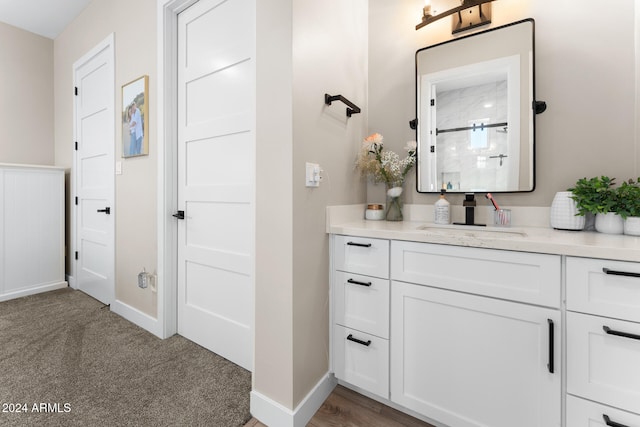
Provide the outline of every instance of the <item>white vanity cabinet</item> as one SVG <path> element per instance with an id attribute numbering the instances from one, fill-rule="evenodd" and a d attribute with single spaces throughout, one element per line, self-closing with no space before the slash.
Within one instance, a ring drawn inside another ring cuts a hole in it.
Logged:
<path id="1" fill-rule="evenodd" d="M 337 378 L 383 398 L 388 398 L 389 392 L 389 240 L 341 236 L 335 236 L 333 242 L 333 256 L 334 270 L 332 274 L 333 343 L 332 348 L 332 361 L 334 373 Z"/>
<path id="2" fill-rule="evenodd" d="M 555 256 L 393 241 L 391 252 L 391 400 L 441 423 L 454 427 L 513 427 L 548 427 L 561 425 L 561 369 L 560 256 Z M 522 303 L 535 302 L 549 307 Z"/>
<path id="3" fill-rule="evenodd" d="M 427 226 L 417 218 L 399 223 L 360 220 L 361 211 L 351 207 L 336 207 L 328 211 L 327 231 L 332 240 L 332 329 L 333 339 L 332 367 L 344 384 L 372 396 L 391 406 L 417 416 L 439 427 L 640 427 L 640 239 L 630 236 L 554 230 L 543 226 L 529 226 L 516 229 L 482 229 Z M 383 349 L 361 366 L 344 349 L 345 336 L 351 335 L 380 348 L 386 343 L 388 352 Z M 371 292 L 345 287 L 350 279 L 369 283 L 389 299 L 385 301 Z M 370 240 L 371 248 L 346 245 Z M 389 387 L 374 388 L 386 380 Z"/>
<path id="4" fill-rule="evenodd" d="M 567 257 L 566 263 L 567 311 L 567 389 L 568 395 L 567 427 L 585 426 L 584 415 L 589 413 L 594 425 L 606 425 L 618 427 L 640 427 L 640 263 L 571 257 Z"/>
<path id="5" fill-rule="evenodd" d="M 561 302 L 561 257 L 557 256 L 335 235 L 332 239 L 332 309 L 333 317 L 332 368 L 337 379 L 422 415 L 426 418 L 453 427 L 513 427 L 561 427 L 561 343 L 562 317 L 559 309 Z"/>

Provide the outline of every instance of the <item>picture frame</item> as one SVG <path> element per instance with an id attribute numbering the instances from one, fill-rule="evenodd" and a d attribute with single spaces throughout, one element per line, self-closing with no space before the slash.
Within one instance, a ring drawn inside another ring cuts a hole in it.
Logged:
<path id="1" fill-rule="evenodd" d="M 144 75 L 122 86 L 122 158 L 141 156 L 149 155 L 148 119 L 148 76 Z"/>

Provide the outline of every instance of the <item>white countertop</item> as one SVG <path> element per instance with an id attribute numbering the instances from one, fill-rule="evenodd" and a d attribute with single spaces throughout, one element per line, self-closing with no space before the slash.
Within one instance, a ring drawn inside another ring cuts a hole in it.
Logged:
<path id="1" fill-rule="evenodd" d="M 373 238 L 377 238 L 474 247 L 597 258 L 640 262 L 640 237 L 621 235 L 611 235 L 590 231 L 563 231 L 541 226 L 496 227 L 492 226 L 482 227 L 449 225 L 441 226 L 416 218 L 398 222 L 378 221 L 370 221 L 358 218 L 362 216 L 363 206 L 356 205 L 347 207 L 328 207 L 327 212 L 327 233 Z"/>

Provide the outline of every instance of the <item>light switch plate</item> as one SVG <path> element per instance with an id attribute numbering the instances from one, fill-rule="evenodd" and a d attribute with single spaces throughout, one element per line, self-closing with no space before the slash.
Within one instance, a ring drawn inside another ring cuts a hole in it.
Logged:
<path id="1" fill-rule="evenodd" d="M 320 171 L 321 171 L 319 164 L 311 163 L 307 162 L 305 170 L 305 183 L 306 187 L 319 187 L 321 179 Z"/>

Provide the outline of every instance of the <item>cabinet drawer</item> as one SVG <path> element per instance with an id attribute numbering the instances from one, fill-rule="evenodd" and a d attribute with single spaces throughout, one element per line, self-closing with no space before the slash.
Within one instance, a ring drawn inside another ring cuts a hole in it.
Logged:
<path id="1" fill-rule="evenodd" d="M 588 401 L 572 396 L 567 396 L 567 420 L 566 427 L 583 427 L 587 426 L 592 427 L 607 427 L 605 417 L 607 417 L 610 426 L 627 427 L 640 427 L 640 415 L 633 414 L 593 402 Z"/>
<path id="2" fill-rule="evenodd" d="M 335 323 L 384 338 L 389 338 L 389 280 L 336 271 L 334 279 L 334 315 Z"/>
<path id="3" fill-rule="evenodd" d="M 640 413 L 640 324 L 576 313 L 567 312 L 567 391 L 572 394 L 636 413 Z M 618 332 L 628 336 L 618 336 Z M 609 334 L 604 330 L 609 328 Z"/>
<path id="4" fill-rule="evenodd" d="M 567 271 L 567 309 L 626 320 L 640 322 L 640 263 L 613 261 L 598 259 L 568 257 L 566 261 Z"/>
<path id="5" fill-rule="evenodd" d="M 339 379 L 361 388 L 384 398 L 388 398 L 389 394 L 389 341 L 372 335 L 338 325 L 334 325 L 333 350 L 335 376 Z"/>
<path id="6" fill-rule="evenodd" d="M 515 252 L 498 250 L 393 241 L 391 248 L 391 265 L 392 279 L 440 288 L 455 290 L 527 303 L 559 308 L 561 299 L 561 256 Z"/>
<path id="7" fill-rule="evenodd" d="M 365 238 L 346 236 L 335 236 L 334 245 L 334 265 L 336 270 L 383 278 L 389 278 L 389 241 L 387 240 Z"/>

